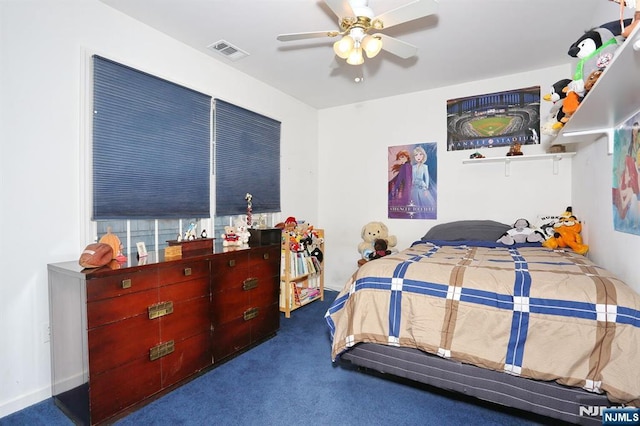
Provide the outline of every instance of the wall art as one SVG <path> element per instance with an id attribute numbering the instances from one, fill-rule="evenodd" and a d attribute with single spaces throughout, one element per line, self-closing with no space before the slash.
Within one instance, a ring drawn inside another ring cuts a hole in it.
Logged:
<path id="1" fill-rule="evenodd" d="M 526 88 L 483 95 L 447 100 L 447 151 L 511 146 L 516 144 L 527 145 L 540 143 L 540 85 Z"/>
<path id="2" fill-rule="evenodd" d="M 622 232 L 640 235 L 640 111 L 614 130 L 612 196 L 614 230 Z"/>
<path id="3" fill-rule="evenodd" d="M 437 142 L 405 145 L 388 147 L 388 217 L 403 219 L 437 219 Z"/>

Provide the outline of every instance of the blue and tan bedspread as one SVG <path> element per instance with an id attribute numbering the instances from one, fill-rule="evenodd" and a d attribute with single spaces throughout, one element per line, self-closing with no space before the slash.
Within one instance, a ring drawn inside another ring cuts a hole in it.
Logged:
<path id="1" fill-rule="evenodd" d="M 554 380 L 561 384 L 605 393 L 612 402 L 640 406 L 640 296 L 624 283 L 583 256 L 571 252 L 555 251 L 540 247 L 485 247 L 462 243 L 452 245 L 418 242 L 408 249 L 367 263 L 352 276 L 325 315 L 332 334 L 332 360 L 357 343 L 365 342 L 417 348 L 429 353 L 490 369 L 533 379 Z"/>

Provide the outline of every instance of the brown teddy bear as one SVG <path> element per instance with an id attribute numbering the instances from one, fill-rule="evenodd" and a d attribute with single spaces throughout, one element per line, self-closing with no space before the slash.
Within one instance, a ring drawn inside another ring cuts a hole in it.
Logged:
<path id="1" fill-rule="evenodd" d="M 368 254 L 369 260 L 374 260 L 392 254 L 391 250 L 388 249 L 388 245 L 386 239 L 379 238 L 374 241 L 374 252 Z"/>

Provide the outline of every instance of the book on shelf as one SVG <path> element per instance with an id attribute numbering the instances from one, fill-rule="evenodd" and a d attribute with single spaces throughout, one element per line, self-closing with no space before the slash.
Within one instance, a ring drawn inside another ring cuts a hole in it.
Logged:
<path id="1" fill-rule="evenodd" d="M 290 282 L 289 306 L 301 306 L 320 296 L 320 291 L 319 287 L 313 285 L 310 280 L 299 282 Z M 281 282 L 280 305 L 285 307 L 286 297 L 285 288 L 286 282 Z"/>
<path id="2" fill-rule="evenodd" d="M 312 256 L 305 251 L 297 252 L 289 251 L 288 271 L 287 272 L 286 252 L 283 250 L 281 254 L 281 274 L 284 275 L 288 272 L 289 277 L 300 277 L 300 276 L 316 274 L 321 271 L 320 264 L 315 256 Z"/>

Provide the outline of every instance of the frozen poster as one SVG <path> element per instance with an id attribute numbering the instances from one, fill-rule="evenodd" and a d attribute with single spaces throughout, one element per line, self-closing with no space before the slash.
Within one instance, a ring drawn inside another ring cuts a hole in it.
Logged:
<path id="1" fill-rule="evenodd" d="M 388 147 L 388 217 L 399 219 L 437 219 L 437 144 L 434 142 Z"/>
<path id="2" fill-rule="evenodd" d="M 613 177 L 612 196 L 614 229 L 621 232 L 640 235 L 640 111 L 615 130 L 614 139 L 613 162 Z"/>

